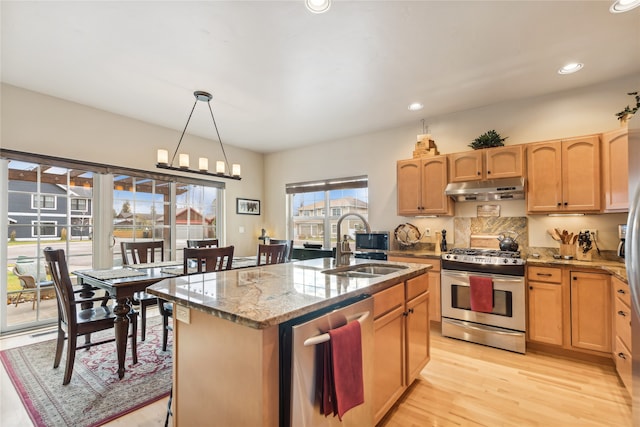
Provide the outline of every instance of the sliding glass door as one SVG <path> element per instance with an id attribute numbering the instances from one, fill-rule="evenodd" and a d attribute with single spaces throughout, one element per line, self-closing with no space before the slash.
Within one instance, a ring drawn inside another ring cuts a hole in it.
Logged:
<path id="1" fill-rule="evenodd" d="M 60 248 L 65 250 L 70 271 L 92 267 L 93 208 L 93 173 L 89 171 L 63 168 L 45 164 L 17 161 L 3 161 L 6 177 L 6 213 L 6 244 L 2 261 L 5 273 L 2 289 L 2 297 L 6 304 L 2 324 L 4 331 L 53 322 L 57 317 L 57 304 L 52 282 L 44 261 L 43 252 L 44 247 Z"/>

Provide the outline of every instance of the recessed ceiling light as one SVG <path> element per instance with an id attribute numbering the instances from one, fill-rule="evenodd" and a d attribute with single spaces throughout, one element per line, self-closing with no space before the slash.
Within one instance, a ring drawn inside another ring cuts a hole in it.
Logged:
<path id="1" fill-rule="evenodd" d="M 424 106 L 423 104 L 418 102 L 413 102 L 415 103 L 411 103 L 408 107 L 408 110 L 412 111 L 416 111 L 420 110 L 424 108 Z"/>
<path id="2" fill-rule="evenodd" d="M 331 0 L 305 0 L 305 5 L 310 12 L 317 13 L 323 13 L 329 10 L 331 4 Z"/>
<path id="3" fill-rule="evenodd" d="M 640 0 L 616 0 L 609 9 L 611 13 L 621 13 L 626 12 L 640 6 Z"/>
<path id="4" fill-rule="evenodd" d="M 584 65 L 581 63 L 571 63 L 564 66 L 558 70 L 559 75 L 560 74 L 569 74 L 574 73 L 578 71 L 583 68 Z"/>

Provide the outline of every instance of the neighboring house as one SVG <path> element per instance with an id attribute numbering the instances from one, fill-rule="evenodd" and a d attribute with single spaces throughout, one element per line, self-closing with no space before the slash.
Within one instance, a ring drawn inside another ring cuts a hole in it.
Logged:
<path id="1" fill-rule="evenodd" d="M 208 217 L 204 215 L 199 211 L 192 207 L 188 207 L 181 210 L 176 213 L 176 226 L 177 238 L 180 239 L 194 238 L 195 237 L 200 238 L 200 236 L 207 238 L 217 238 L 215 228 L 216 224 L 215 217 Z M 198 226 L 202 226 L 202 233 L 195 232 L 195 230 Z"/>
<path id="2" fill-rule="evenodd" d="M 68 193 L 66 186 L 44 182 L 40 184 L 40 194 L 37 193 L 37 186 L 35 182 L 16 180 L 9 180 L 8 185 L 9 236 L 18 240 L 31 240 L 40 237 L 46 239 L 59 239 L 64 228 L 69 224 L 70 237 L 91 237 L 92 229 L 92 208 L 91 189 L 86 189 L 82 187 L 70 187 Z M 67 223 L 69 217 L 71 223 Z"/>
<path id="3" fill-rule="evenodd" d="M 293 220 L 295 233 L 300 239 L 310 239 L 321 238 L 324 234 L 324 217 L 326 209 L 326 204 L 323 200 L 299 207 Z M 344 197 L 346 198 L 335 199 L 330 201 L 330 217 L 331 235 L 332 239 L 336 237 L 337 221 L 339 217 L 347 213 L 358 213 L 366 217 L 368 210 L 368 203 L 353 197 Z M 344 220 L 342 227 L 342 233 L 351 235 L 362 228 L 362 222 L 356 217 L 349 217 Z"/>

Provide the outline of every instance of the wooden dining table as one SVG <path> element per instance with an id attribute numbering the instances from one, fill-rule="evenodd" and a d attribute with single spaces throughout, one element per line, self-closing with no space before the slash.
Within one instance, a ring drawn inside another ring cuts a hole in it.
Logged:
<path id="1" fill-rule="evenodd" d="M 118 377 L 122 379 L 126 371 L 125 366 L 128 330 L 130 322 L 129 317 L 131 310 L 131 303 L 134 293 L 144 291 L 147 287 L 164 279 L 176 277 L 183 274 L 183 261 L 164 261 L 162 262 L 130 265 L 126 267 L 115 267 L 111 269 L 93 270 L 81 270 L 73 271 L 77 278 L 78 284 L 82 286 L 85 295 L 91 294 L 93 286 L 108 291 L 111 298 L 115 298 L 115 304 L 113 310 L 115 317 L 114 323 L 116 348 L 118 361 Z M 233 269 L 251 267 L 256 265 L 256 257 L 234 257 L 232 264 Z"/>

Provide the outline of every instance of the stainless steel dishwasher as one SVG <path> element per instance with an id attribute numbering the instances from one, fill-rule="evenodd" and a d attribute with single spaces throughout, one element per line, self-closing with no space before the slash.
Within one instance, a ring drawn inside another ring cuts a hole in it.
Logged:
<path id="1" fill-rule="evenodd" d="M 280 327 L 281 348 L 280 425 L 286 427 L 344 426 L 351 427 L 373 426 L 372 392 L 373 324 L 373 300 L 368 294 L 338 304 L 316 313 L 290 321 Z M 361 334 L 363 365 L 364 403 L 348 411 L 340 422 L 337 416 L 330 415 L 326 417 L 320 413 L 320 407 L 317 399 L 316 370 L 318 355 L 316 343 L 322 341 L 327 331 L 340 327 L 351 321 L 359 321 L 361 325 Z"/>

